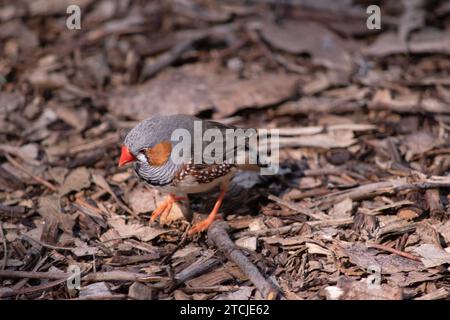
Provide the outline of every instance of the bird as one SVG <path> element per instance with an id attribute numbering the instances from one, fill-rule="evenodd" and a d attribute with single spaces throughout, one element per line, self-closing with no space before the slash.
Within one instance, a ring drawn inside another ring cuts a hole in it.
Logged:
<path id="1" fill-rule="evenodd" d="M 123 142 L 119 159 L 119 167 L 132 163 L 137 176 L 150 186 L 167 195 L 165 199 L 152 213 L 151 222 L 155 221 L 161 214 L 169 212 L 176 201 L 188 200 L 188 195 L 207 192 L 219 187 L 220 193 L 211 212 L 207 218 L 195 224 L 189 229 L 188 234 L 192 235 L 207 230 L 213 221 L 218 217 L 219 209 L 229 188 L 231 180 L 239 170 L 257 171 L 261 166 L 257 163 L 239 163 L 227 161 L 227 155 L 234 154 L 239 150 L 248 150 L 248 144 L 244 146 L 236 144 L 229 146 L 225 140 L 216 145 L 224 147 L 213 151 L 214 160 L 203 152 L 199 162 L 195 157 L 198 152 L 195 143 L 200 144 L 203 150 L 210 142 L 203 139 L 199 142 L 196 130 L 200 127 L 202 139 L 204 133 L 209 129 L 213 129 L 225 135 L 228 129 L 236 130 L 236 127 L 209 120 L 205 120 L 189 115 L 178 114 L 176 115 L 154 115 L 142 121 L 129 131 Z M 192 137 L 197 138 L 187 142 L 190 147 L 183 157 L 183 161 L 174 161 L 173 154 L 181 142 L 172 140 L 173 131 L 181 129 Z"/>

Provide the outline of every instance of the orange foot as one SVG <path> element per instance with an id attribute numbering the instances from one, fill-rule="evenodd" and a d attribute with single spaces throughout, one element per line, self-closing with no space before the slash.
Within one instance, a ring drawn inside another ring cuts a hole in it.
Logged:
<path id="1" fill-rule="evenodd" d="M 172 194 L 171 194 L 166 197 L 165 201 L 158 206 L 153 212 L 151 216 L 150 222 L 154 222 L 161 214 L 170 212 L 170 209 L 171 211 L 173 205 L 176 201 L 187 200 L 187 198 L 185 197 L 178 197 Z"/>
<path id="2" fill-rule="evenodd" d="M 215 219 L 221 205 L 226 192 L 226 189 L 222 189 L 222 190 L 215 204 L 213 209 L 206 219 L 199 222 L 192 226 L 188 233 L 190 235 L 201 232 L 207 229 Z"/>

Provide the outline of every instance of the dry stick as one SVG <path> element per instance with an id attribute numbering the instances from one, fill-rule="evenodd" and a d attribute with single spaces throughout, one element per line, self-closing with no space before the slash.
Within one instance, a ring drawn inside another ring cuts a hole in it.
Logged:
<path id="1" fill-rule="evenodd" d="M 71 147 L 70 150 L 65 151 L 70 155 L 73 155 L 87 151 L 99 148 L 105 148 L 118 142 L 119 140 L 119 134 L 117 133 L 111 133 L 102 138 L 88 142 L 87 143 Z M 60 152 L 62 153 L 55 153 L 52 155 L 61 155 L 65 153 Z"/>
<path id="2" fill-rule="evenodd" d="M 304 224 L 302 223 L 293 223 L 289 225 L 276 228 L 270 228 L 258 230 L 249 230 L 237 232 L 234 236 L 236 238 L 246 237 L 251 236 L 263 236 L 280 235 L 292 232 L 294 233 L 298 231 L 302 228 Z"/>
<path id="3" fill-rule="evenodd" d="M 206 272 L 220 263 L 219 259 L 216 259 L 211 256 L 207 256 L 201 258 L 174 276 L 175 280 L 168 290 L 169 293 L 176 289 L 178 286 L 186 281 Z"/>
<path id="4" fill-rule="evenodd" d="M 24 286 L 28 283 L 29 279 L 30 278 L 23 278 L 15 284 L 12 288 L 13 292 L 17 292 Z M 32 271 L 34 272 L 38 271 L 43 264 L 47 261 L 48 257 L 48 255 L 47 255 L 42 259 L 33 267 Z"/>
<path id="5" fill-rule="evenodd" d="M 58 272 L 44 272 L 24 271 L 4 270 L 0 270 L 0 278 L 4 277 L 5 278 L 19 278 L 42 279 L 48 279 L 57 280 L 66 279 L 73 275 L 72 273 Z"/>
<path id="6" fill-rule="evenodd" d="M 404 200 L 400 201 L 389 204 L 375 208 L 371 209 L 362 208 L 358 209 L 363 213 L 367 215 L 372 215 L 372 216 L 381 214 L 386 210 L 394 208 L 398 208 L 403 206 L 410 205 L 414 204 L 414 202 L 407 200 Z"/>
<path id="7" fill-rule="evenodd" d="M 123 266 L 142 262 L 146 262 L 158 259 L 160 256 L 159 252 L 156 254 L 146 254 L 134 256 L 122 256 L 120 257 L 120 261 L 116 262 L 112 261 L 108 262 L 109 265 L 114 266 Z"/>
<path id="8" fill-rule="evenodd" d="M 442 176 L 433 176 L 427 179 L 421 179 L 417 181 L 409 182 L 407 178 L 403 178 L 389 181 L 376 182 L 356 187 L 350 190 L 336 193 L 328 195 L 326 199 L 322 202 L 321 206 L 326 208 L 347 198 L 354 200 L 360 200 L 382 194 L 396 192 L 407 189 L 426 189 L 444 187 L 450 187 L 450 177 Z"/>
<path id="9" fill-rule="evenodd" d="M 297 212 L 309 216 L 317 221 L 310 221 L 304 222 L 311 226 L 335 226 L 348 225 L 353 223 L 353 218 L 328 219 L 326 215 L 321 216 L 321 215 L 314 213 L 311 209 L 299 207 L 296 203 L 289 201 L 284 200 L 273 195 L 268 196 L 269 199 L 277 202 L 277 203 Z M 288 215 L 284 215 L 284 217 L 288 217 Z"/>
<path id="10" fill-rule="evenodd" d="M 2 268 L 0 269 L 4 270 L 6 268 L 8 256 L 7 244 L 7 240 L 3 231 L 3 226 L 1 221 L 0 223 L 0 236 L 2 240 L 4 249 L 4 255 L 3 259 Z"/>
<path id="11" fill-rule="evenodd" d="M 159 57 L 153 64 L 145 66 L 141 75 L 141 80 L 144 80 L 154 76 L 166 67 L 172 65 L 176 61 L 186 52 L 194 48 L 195 43 L 199 39 L 189 39 L 183 41 L 176 45 L 170 50 Z"/>
<path id="12" fill-rule="evenodd" d="M 267 199 L 272 200 L 283 206 L 284 206 L 296 212 L 295 214 L 300 213 L 305 215 L 313 219 L 320 220 L 320 216 L 319 218 L 311 209 L 301 207 L 295 203 L 290 201 L 287 201 L 273 195 L 269 195 Z"/>
<path id="13" fill-rule="evenodd" d="M 5 154 L 6 159 L 15 167 L 29 176 L 37 182 L 45 186 L 51 190 L 54 191 L 56 191 L 56 187 L 54 186 L 49 182 L 40 177 L 37 176 L 32 173 L 27 169 L 20 164 L 10 156 L 7 154 Z"/>
<path id="14" fill-rule="evenodd" d="M 314 227 L 332 227 L 343 226 L 353 224 L 353 218 L 342 218 L 338 219 L 331 219 L 316 221 L 308 221 L 301 223 L 296 222 L 289 225 L 276 228 L 272 228 L 257 230 L 249 230 L 237 232 L 234 237 L 238 238 L 252 236 L 263 236 L 280 235 L 292 232 L 295 233 L 301 229 L 305 224 Z"/>
<path id="15" fill-rule="evenodd" d="M 86 201 L 83 199 L 77 196 L 76 200 L 71 204 L 74 205 L 78 209 L 87 215 L 88 215 L 93 218 L 103 219 L 103 218 L 106 213 L 102 210 L 90 204 Z"/>
<path id="16" fill-rule="evenodd" d="M 55 250 L 59 250 L 72 251 L 77 248 L 64 247 L 56 246 L 48 244 L 33 238 L 25 234 L 24 234 L 20 237 L 24 240 L 29 242 L 33 242 L 42 246 L 43 247 L 44 247 Z"/>
<path id="17" fill-rule="evenodd" d="M 44 290 L 46 290 L 61 284 L 65 282 L 67 280 L 65 279 L 58 279 L 58 280 L 40 285 L 27 288 L 19 290 L 14 290 L 8 291 L 2 294 L 0 294 L 0 298 L 5 298 L 18 295 L 33 293 Z"/>
<path id="18" fill-rule="evenodd" d="M 185 38 L 180 39 L 180 42 L 168 51 L 158 57 L 153 64 L 145 66 L 141 74 L 140 80 L 144 80 L 152 77 L 181 58 L 183 54 L 194 49 L 196 43 L 212 36 L 218 36 L 230 34 L 237 28 L 237 24 L 231 22 L 230 24 L 226 24 L 215 26 L 205 30 L 197 31 L 188 31 L 184 33 Z"/>
<path id="19" fill-rule="evenodd" d="M 370 248 L 374 248 L 396 254 L 397 255 L 413 260 L 421 262 L 421 261 L 420 257 L 413 255 L 403 251 L 401 251 L 385 245 L 373 243 L 367 243 L 366 246 Z"/>
<path id="20" fill-rule="evenodd" d="M 160 280 L 162 279 L 162 277 L 150 276 L 146 274 L 135 273 L 131 272 L 119 271 L 113 271 L 109 272 L 105 272 L 93 273 L 85 275 L 82 279 L 82 281 L 92 282 L 107 281 L 131 281 L 148 282 Z M 20 278 L 41 279 L 62 280 L 66 280 L 71 277 L 73 277 L 73 273 L 57 272 L 38 272 L 22 271 L 4 270 L 0 270 L 0 278 Z"/>
<path id="21" fill-rule="evenodd" d="M 289 186 L 294 189 L 286 196 L 288 197 L 290 201 L 297 200 L 302 200 L 306 198 L 311 198 L 321 196 L 328 194 L 329 194 L 329 190 L 322 188 L 305 191 L 298 190 L 299 186 L 289 182 Z"/>
<path id="22" fill-rule="evenodd" d="M 318 221 L 308 221 L 305 223 L 313 227 L 335 227 L 353 224 L 354 223 L 353 216 L 349 218 L 327 219 L 326 219 Z"/>
<path id="23" fill-rule="evenodd" d="M 93 179 L 94 183 L 102 189 L 109 193 L 121 208 L 130 214 L 136 217 L 138 216 L 135 212 L 128 208 L 125 203 L 119 199 L 112 189 L 111 188 L 108 183 L 102 176 L 93 174 Z"/>
<path id="24" fill-rule="evenodd" d="M 163 277 L 157 276 L 150 276 L 146 274 L 130 272 L 122 271 L 111 271 L 109 272 L 101 272 L 88 274 L 82 278 L 82 281 L 92 282 L 111 281 L 129 281 L 148 282 L 157 281 L 163 279 Z"/>
<path id="25" fill-rule="evenodd" d="M 275 300 L 278 294 L 278 290 L 269 282 L 263 276 L 255 265 L 238 249 L 230 238 L 225 228 L 229 228 L 227 222 L 215 221 L 208 230 L 208 238 L 212 240 L 215 244 L 230 260 L 234 262 L 256 287 L 265 298 L 269 300 Z"/>

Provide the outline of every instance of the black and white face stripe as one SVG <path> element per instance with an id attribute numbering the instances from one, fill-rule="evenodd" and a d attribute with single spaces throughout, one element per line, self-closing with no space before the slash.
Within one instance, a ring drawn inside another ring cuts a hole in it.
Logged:
<path id="1" fill-rule="evenodd" d="M 151 166 L 145 161 L 143 162 L 138 160 L 135 164 L 135 171 L 138 176 L 151 185 L 158 186 L 166 186 L 172 182 L 179 168 L 179 166 L 169 161 L 165 164 L 161 166 Z M 142 155 L 144 158 L 146 156 Z"/>

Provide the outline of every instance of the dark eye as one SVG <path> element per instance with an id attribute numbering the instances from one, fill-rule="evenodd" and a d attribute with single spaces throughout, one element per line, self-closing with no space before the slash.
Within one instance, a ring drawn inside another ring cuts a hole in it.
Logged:
<path id="1" fill-rule="evenodd" d="M 139 154 L 142 154 L 148 163 L 149 156 L 147 150 L 148 149 L 143 148 L 145 149 L 141 149 L 139 152 Z"/>

